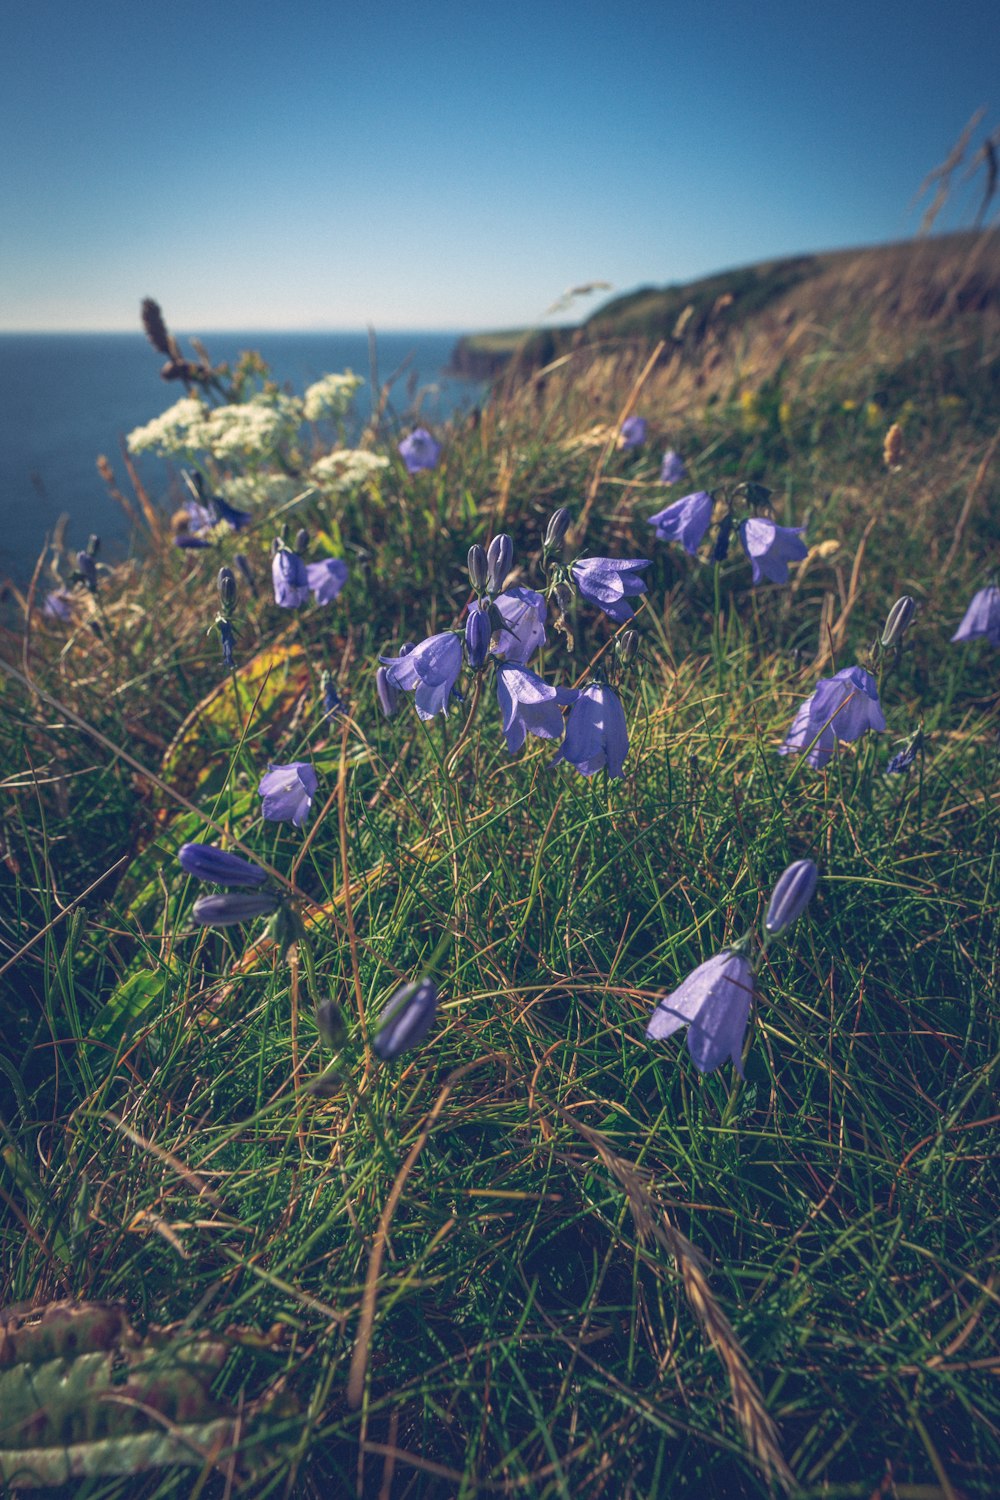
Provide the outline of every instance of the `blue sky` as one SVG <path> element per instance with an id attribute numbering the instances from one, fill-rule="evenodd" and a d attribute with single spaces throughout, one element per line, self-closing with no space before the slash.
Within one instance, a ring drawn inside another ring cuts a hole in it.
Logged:
<path id="1" fill-rule="evenodd" d="M 531 324 L 571 285 L 600 278 L 619 289 L 678 281 L 761 258 L 901 238 L 916 232 L 920 213 L 909 206 L 925 174 L 942 160 L 977 107 L 987 105 L 986 130 L 1000 123 L 995 65 L 1000 37 L 997 2 L 755 0 L 661 0 L 656 4 L 430 1 L 425 4 L 179 0 L 153 8 L 128 0 L 36 0 L 7 10 L 0 70 L 0 329 L 134 329 L 141 297 L 155 295 L 177 330 L 293 328 L 468 328 Z M 969 192 L 942 226 L 970 220 Z"/>

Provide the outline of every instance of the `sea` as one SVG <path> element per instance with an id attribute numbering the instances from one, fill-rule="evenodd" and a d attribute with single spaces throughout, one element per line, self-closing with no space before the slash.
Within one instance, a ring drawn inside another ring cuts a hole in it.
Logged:
<path id="1" fill-rule="evenodd" d="M 135 333 L 0 334 L 0 586 L 6 578 L 23 588 L 61 515 L 70 517 L 65 538 L 74 549 L 85 545 L 91 532 L 101 536 L 101 558 L 120 561 L 136 543 L 124 512 L 109 493 L 96 468 L 97 455 L 107 456 L 122 491 L 130 493 L 120 450 L 125 435 L 167 409 L 185 394 L 182 385 L 159 378 L 163 361 L 138 329 Z M 394 377 L 386 414 L 388 439 L 403 435 L 417 419 L 432 430 L 446 418 L 483 400 L 483 384 L 445 373 L 461 329 L 453 332 L 388 332 L 376 336 L 376 377 L 380 385 Z M 366 332 L 268 332 L 199 334 L 213 362 L 234 362 L 244 350 L 258 351 L 278 383 L 297 395 L 323 374 L 351 369 L 368 382 L 355 398 L 353 423 L 359 432 L 371 413 L 370 339 Z M 136 467 L 154 501 L 172 509 L 178 493 L 176 469 L 156 457 L 143 454 Z M 193 356 L 187 336 L 177 334 L 182 349 Z"/>

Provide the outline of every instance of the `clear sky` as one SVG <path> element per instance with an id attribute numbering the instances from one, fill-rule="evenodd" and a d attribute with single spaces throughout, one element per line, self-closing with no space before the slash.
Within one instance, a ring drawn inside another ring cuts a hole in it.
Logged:
<path id="1" fill-rule="evenodd" d="M 619 290 L 683 280 L 761 258 L 908 237 L 920 222 L 911 202 L 925 174 L 941 162 L 978 106 L 988 106 L 984 131 L 1000 124 L 998 0 L 745 0 L 673 0 L 625 5 L 609 0 L 423 0 L 239 0 L 26 0 L 6 8 L 0 64 L 0 329 L 135 329 L 140 298 L 155 295 L 177 330 L 296 328 L 478 328 L 534 323 L 568 286 L 601 278 Z M 971 220 L 968 189 L 963 210 L 938 227 Z"/>

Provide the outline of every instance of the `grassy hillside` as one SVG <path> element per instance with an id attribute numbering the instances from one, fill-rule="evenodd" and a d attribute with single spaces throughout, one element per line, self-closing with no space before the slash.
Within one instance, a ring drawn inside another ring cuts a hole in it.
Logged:
<path id="1" fill-rule="evenodd" d="M 104 570 L 59 557 L 67 619 L 40 608 L 55 579 L 41 572 L 0 640 L 0 1021 L 0 1309 L 0 1470 L 10 1483 L 90 1472 L 60 1492 L 92 1496 L 525 1496 L 990 1500 L 1000 1476 L 997 1317 L 998 646 L 950 639 L 1000 557 L 995 307 L 959 307 L 952 253 L 987 266 L 995 240 L 811 260 L 745 280 L 754 321 L 723 334 L 714 279 L 669 348 L 652 357 L 670 297 L 638 297 L 619 309 L 644 335 L 502 383 L 486 409 L 441 431 L 437 466 L 409 474 L 382 423 L 345 456 L 332 420 L 296 432 L 277 393 L 246 372 L 243 419 L 201 416 L 171 450 L 251 516 L 239 533 L 138 491 L 129 499 L 146 521 L 145 561 Z M 497 661 L 460 671 L 449 712 L 421 720 L 403 670 L 393 717 L 378 706 L 376 658 L 467 624 L 467 550 L 504 533 L 514 544 L 510 587 L 547 591 L 546 640 L 530 667 L 569 693 L 603 679 L 620 697 L 630 743 L 621 774 L 584 775 L 535 734 L 512 755 L 501 728 Z M 697 967 L 744 937 L 757 977 L 739 1062 L 700 1072 L 685 1031 L 650 1042 L 649 1018 Z M 712 492 L 716 528 L 748 512 L 806 531 L 787 581 L 754 583 L 737 527 L 722 559 L 717 528 L 690 552 L 656 537 L 649 518 L 689 492 Z M 857 665 L 872 672 L 887 726 L 840 745 L 821 768 L 779 749 L 816 681 Z M 281 915 L 218 928 L 197 922 L 195 900 L 222 889 L 183 873 L 177 851 L 191 841 L 224 846 L 261 866 Z M 573 521 L 562 558 L 647 559 L 633 621 L 608 619 L 582 592 L 562 599 L 541 538 L 559 506 Z M 308 562 L 345 560 L 348 580 L 335 600 L 279 607 L 271 586 L 273 540 L 303 528 Z M 399 985 L 429 976 L 441 998 L 421 1043 L 384 1061 L 378 1019 Z M 812 904 L 780 941 L 765 942 L 760 920 L 784 867 L 809 858 L 820 872 Z M 312 766 L 317 787 L 300 826 L 263 817 L 258 786 L 269 764 Z M 223 663 L 216 578 L 224 563 L 237 577 L 232 671 Z M 917 606 L 899 650 L 875 645 L 899 595 Z M 647 419 L 646 442 L 624 451 L 615 440 L 629 412 Z M 667 447 L 684 456 L 687 481 L 660 482 Z M 883 289 L 878 339 L 861 269 Z M 636 656 L 615 643 L 632 625 Z"/>

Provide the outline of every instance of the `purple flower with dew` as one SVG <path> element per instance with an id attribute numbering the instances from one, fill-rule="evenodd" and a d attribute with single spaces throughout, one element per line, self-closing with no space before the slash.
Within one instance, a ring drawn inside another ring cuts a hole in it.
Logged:
<path id="1" fill-rule="evenodd" d="M 56 619 L 65 622 L 72 622 L 71 596 L 65 591 L 60 589 L 48 592 L 43 605 L 43 613 L 46 617 Z"/>
<path id="2" fill-rule="evenodd" d="M 801 537 L 806 527 L 783 527 L 766 517 L 754 516 L 740 523 L 738 528 L 742 544 L 752 567 L 752 578 L 755 585 L 765 578 L 780 585 L 788 581 L 788 562 L 805 559 L 808 550 Z"/>
<path id="3" fill-rule="evenodd" d="M 497 656 L 514 663 L 525 664 L 546 639 L 545 622 L 547 611 L 546 601 L 540 593 L 522 586 L 517 586 L 497 596 L 493 604 L 503 620 L 503 626 L 495 635 L 493 650 Z"/>
<path id="4" fill-rule="evenodd" d="M 617 623 L 622 623 L 634 617 L 634 612 L 626 598 L 646 594 L 646 585 L 639 575 L 642 569 L 650 566 L 649 560 L 639 559 L 620 560 L 603 557 L 577 559 L 571 566 L 570 571 L 582 596 L 600 609 Z"/>
<path id="5" fill-rule="evenodd" d="M 711 1072 L 728 1057 L 743 1079 L 742 1052 L 752 999 L 753 975 L 749 961 L 741 954 L 727 950 L 700 965 L 671 993 L 658 1003 L 645 1033 L 652 1040 L 665 1040 L 682 1027 L 688 1025 L 688 1050 L 697 1068 L 703 1073 Z"/>
<path id="6" fill-rule="evenodd" d="M 594 683 L 580 691 L 570 710 L 566 723 L 564 742 L 553 761 L 565 761 L 574 766 L 582 775 L 588 777 L 605 768 L 611 777 L 621 777 L 629 743 L 624 711 L 617 695 L 604 683 Z"/>
<path id="7" fill-rule="evenodd" d="M 679 483 L 687 478 L 687 470 L 685 462 L 675 450 L 670 449 L 664 454 L 661 465 L 660 482 L 669 485 Z"/>
<path id="8" fill-rule="evenodd" d="M 418 1046 L 426 1037 L 434 1021 L 438 1002 L 437 986 L 428 977 L 417 982 L 405 984 L 391 997 L 380 1014 L 372 1044 L 374 1052 L 382 1061 L 392 1061 L 404 1052 Z"/>
<path id="9" fill-rule="evenodd" d="M 267 873 L 255 864 L 236 854 L 211 845 L 190 841 L 181 846 L 177 858 L 182 870 L 193 878 L 229 887 L 258 887 L 267 880 Z"/>
<path id="10" fill-rule="evenodd" d="M 334 601 L 342 590 L 348 578 L 348 566 L 342 559 L 325 559 L 317 562 L 306 564 L 306 572 L 308 585 L 318 604 L 325 605 Z"/>
<path id="11" fill-rule="evenodd" d="M 205 895 L 196 900 L 192 909 L 193 920 L 202 926 L 221 927 L 239 924 L 253 920 L 258 917 L 271 915 L 278 910 L 280 903 L 279 898 L 269 893 L 253 891 L 242 891 L 237 893 Z"/>
<path id="12" fill-rule="evenodd" d="M 415 692 L 415 705 L 418 715 L 426 721 L 438 713 L 447 714 L 450 697 L 461 669 L 463 660 L 462 637 L 450 630 L 430 637 L 398 657 L 380 657 L 380 661 L 386 669 L 387 681 L 398 690 Z"/>
<path id="13" fill-rule="evenodd" d="M 465 644 L 467 663 L 472 670 L 479 670 L 485 664 L 489 651 L 492 631 L 488 611 L 480 607 L 478 603 L 473 603 L 468 610 L 465 634 Z"/>
<path id="14" fill-rule="evenodd" d="M 266 821 L 291 821 L 296 827 L 302 827 L 308 819 L 313 798 L 317 788 L 317 775 L 309 763 L 294 762 L 286 765 L 271 765 L 259 783 L 258 794 L 263 798 L 262 815 Z"/>
<path id="15" fill-rule="evenodd" d="M 807 859 L 794 862 L 782 873 L 774 887 L 764 921 L 765 932 L 773 936 L 782 932 L 795 922 L 803 913 L 815 890 L 818 878 L 817 868 L 813 861 Z"/>
<path id="16" fill-rule="evenodd" d="M 438 463 L 441 451 L 441 447 L 424 427 L 419 427 L 397 444 L 397 449 L 410 475 L 424 469 L 433 469 Z"/>
<path id="17" fill-rule="evenodd" d="M 992 647 L 1000 647 L 1000 586 L 990 584 L 977 592 L 973 597 L 956 631 L 951 638 L 952 643 L 981 637 L 986 639 Z"/>
<path id="18" fill-rule="evenodd" d="M 648 426 L 646 419 L 640 416 L 631 416 L 622 423 L 618 441 L 619 449 L 630 450 L 642 445 L 646 441 Z"/>
<path id="19" fill-rule="evenodd" d="M 879 732 L 887 728 L 878 697 L 877 686 L 871 674 L 859 667 L 844 668 L 832 677 L 819 680 L 813 693 L 797 711 L 779 754 L 801 753 L 811 746 L 806 761 L 816 769 L 822 769 L 831 759 L 838 739 L 852 743 L 869 729 Z"/>
<path id="20" fill-rule="evenodd" d="M 686 552 L 694 557 L 711 523 L 714 504 L 713 496 L 707 492 L 696 492 L 677 500 L 650 518 L 648 524 L 653 527 L 658 540 L 666 542 L 680 542 Z"/>
<path id="21" fill-rule="evenodd" d="M 528 668 L 515 663 L 501 662 L 497 669 L 496 679 L 498 702 L 501 712 L 503 730 L 510 754 L 516 753 L 523 747 L 528 732 L 542 739 L 561 739 L 564 727 L 561 706 L 574 703 L 579 695 L 578 690 L 548 685 Z"/>
<path id="22" fill-rule="evenodd" d="M 491 540 L 487 553 L 487 589 L 490 594 L 496 594 L 502 588 L 511 569 L 513 561 L 513 542 L 509 535 L 501 533 Z"/>
<path id="23" fill-rule="evenodd" d="M 297 608 L 308 601 L 310 590 L 309 579 L 306 564 L 298 554 L 285 548 L 280 548 L 274 555 L 272 562 L 272 577 L 276 604 L 283 608 Z"/>

